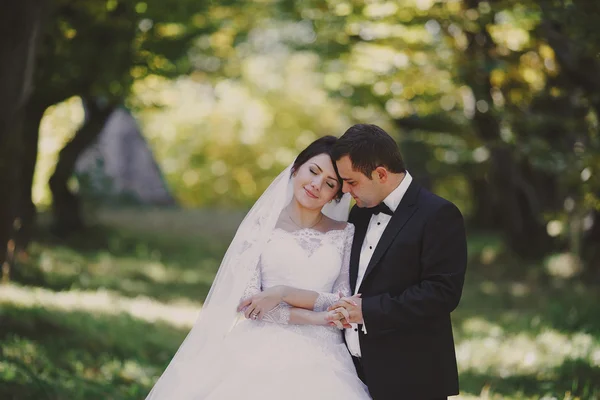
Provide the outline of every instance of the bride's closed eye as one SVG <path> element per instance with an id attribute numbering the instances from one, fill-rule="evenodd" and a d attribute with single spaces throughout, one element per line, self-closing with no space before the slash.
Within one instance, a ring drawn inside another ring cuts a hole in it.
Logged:
<path id="1" fill-rule="evenodd" d="M 327 182 L 327 185 L 332 189 L 336 188 L 335 187 L 335 184 L 331 183 L 332 182 Z M 317 175 L 318 174 L 313 168 L 309 168 L 309 170 L 313 175 Z"/>

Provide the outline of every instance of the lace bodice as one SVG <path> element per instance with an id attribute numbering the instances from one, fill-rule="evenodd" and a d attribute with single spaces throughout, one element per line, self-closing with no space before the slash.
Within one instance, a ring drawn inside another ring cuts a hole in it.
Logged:
<path id="1" fill-rule="evenodd" d="M 314 311 L 322 311 L 339 299 L 339 292 L 344 296 L 350 295 L 349 274 L 349 263 L 351 246 L 355 227 L 348 223 L 344 229 L 333 230 L 322 232 L 312 229 L 303 229 L 291 232 L 278 228 L 274 230 L 261 256 L 260 262 L 253 277 L 244 294 L 244 299 L 262 290 L 279 285 L 285 285 L 300 289 L 311 290 L 319 293 L 315 306 Z M 283 303 L 263 317 L 266 321 L 286 324 L 289 319 L 289 306 Z"/>

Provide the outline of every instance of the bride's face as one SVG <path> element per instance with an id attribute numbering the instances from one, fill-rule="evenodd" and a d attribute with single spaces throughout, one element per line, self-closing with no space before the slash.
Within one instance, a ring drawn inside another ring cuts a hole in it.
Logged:
<path id="1" fill-rule="evenodd" d="M 334 198 L 340 189 L 340 185 L 330 157 L 326 154 L 320 154 L 308 160 L 295 171 L 293 175 L 293 187 L 295 199 L 304 207 L 310 209 L 319 209 Z"/>

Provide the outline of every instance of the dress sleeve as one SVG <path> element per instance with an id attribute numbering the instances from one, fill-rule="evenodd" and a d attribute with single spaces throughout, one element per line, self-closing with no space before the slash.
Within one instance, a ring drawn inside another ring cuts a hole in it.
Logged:
<path id="1" fill-rule="evenodd" d="M 288 324 L 290 319 L 290 306 L 286 303 L 282 302 L 263 316 L 263 321 L 281 324 Z M 260 261 L 256 269 L 245 290 L 241 300 L 245 300 L 262 291 L 262 267 Z M 241 312 L 245 312 L 244 308 Z"/>
<path id="2" fill-rule="evenodd" d="M 344 230 L 343 245 L 341 250 L 342 252 L 342 263 L 340 273 L 333 285 L 332 293 L 320 292 L 315 302 L 314 311 L 320 312 L 327 310 L 328 307 L 338 301 L 341 293 L 341 297 L 347 297 L 351 295 L 349 273 L 350 258 L 353 239 L 355 230 L 354 225 L 349 223 Z"/>

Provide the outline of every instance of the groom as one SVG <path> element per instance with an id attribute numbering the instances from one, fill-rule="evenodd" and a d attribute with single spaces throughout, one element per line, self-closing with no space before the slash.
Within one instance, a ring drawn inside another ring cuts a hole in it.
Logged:
<path id="1" fill-rule="evenodd" d="M 350 285 L 355 296 L 335 303 L 329 310 L 345 308 L 350 319 L 345 320 L 341 309 L 337 316 L 346 325 L 345 337 L 348 348 L 353 357 L 359 375 L 367 385 L 374 400 L 386 399 L 437 400 L 459 393 L 457 368 L 450 314 L 457 306 L 461 296 L 467 261 L 466 237 L 462 215 L 454 204 L 431 193 L 417 184 L 406 170 L 397 144 L 384 130 L 374 125 L 357 124 L 348 129 L 336 144 L 333 155 L 343 182 L 343 191 L 352 195 L 356 202 L 350 213 L 349 221 L 355 225 L 355 233 L 350 262 Z"/>

